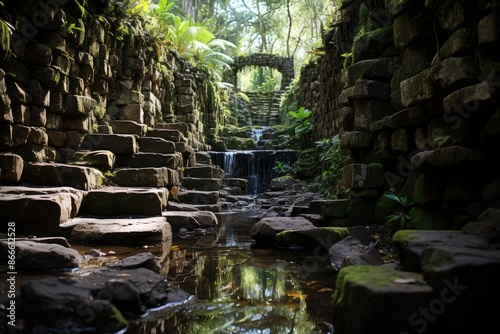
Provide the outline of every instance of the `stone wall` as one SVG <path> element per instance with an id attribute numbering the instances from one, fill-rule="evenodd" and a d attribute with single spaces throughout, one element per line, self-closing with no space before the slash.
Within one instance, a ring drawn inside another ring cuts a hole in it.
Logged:
<path id="1" fill-rule="evenodd" d="M 499 85 L 500 59 L 495 51 L 500 45 L 500 9 L 497 1 L 446 0 L 442 1 L 371 1 L 345 0 L 339 12 L 339 17 L 324 34 L 323 56 L 302 69 L 299 91 L 300 104 L 312 110 L 315 140 L 340 135 L 340 144 L 350 159 L 344 170 L 342 186 L 351 190 L 350 195 L 364 208 L 371 208 L 371 213 L 349 223 L 366 223 L 378 219 L 385 222 L 385 215 L 378 214 L 375 204 L 383 192 L 391 190 L 401 195 L 407 195 L 415 204 L 410 213 L 413 225 L 424 228 L 460 228 L 463 223 L 476 217 L 484 208 L 498 203 L 498 167 L 495 161 L 500 131 Z"/>
<path id="2" fill-rule="evenodd" d="M 209 150 L 204 136 L 210 131 L 202 123 L 216 117 L 219 109 L 206 101 L 218 101 L 216 97 L 205 94 L 218 94 L 217 89 L 209 90 L 203 88 L 209 84 L 206 74 L 200 73 L 176 53 L 168 50 L 141 29 L 140 17 L 130 17 L 122 7 L 110 0 L 89 1 L 83 10 L 76 1 L 62 0 L 25 0 L 21 1 L 6 1 L 0 17 L 16 27 L 11 40 L 12 56 L 0 60 L 0 150 L 19 154 L 25 161 L 66 161 L 79 146 L 86 134 L 99 132 L 108 133 L 113 131 L 113 122 L 117 120 L 130 120 L 153 129 L 162 123 L 188 123 L 191 132 L 190 143 L 196 150 Z"/>
<path id="3" fill-rule="evenodd" d="M 282 75 L 281 90 L 287 89 L 295 76 L 294 65 L 294 61 L 293 57 L 281 57 L 276 55 L 264 53 L 258 53 L 247 56 L 244 56 L 236 58 L 234 63 L 232 66 L 230 82 L 237 88 L 237 75 L 240 70 L 248 66 L 270 67 L 279 71 Z"/>

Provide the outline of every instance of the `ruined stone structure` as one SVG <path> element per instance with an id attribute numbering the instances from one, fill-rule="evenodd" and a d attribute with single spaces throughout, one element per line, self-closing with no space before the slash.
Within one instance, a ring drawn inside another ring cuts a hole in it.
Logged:
<path id="1" fill-rule="evenodd" d="M 316 63 L 310 63 L 302 69 L 299 91 L 300 104 L 312 110 L 313 136 L 315 141 L 339 135 L 341 145 L 349 160 L 343 175 L 343 186 L 351 190 L 352 199 L 347 213 L 349 224 L 371 221 L 385 222 L 387 213 L 378 212 L 376 204 L 382 193 L 392 189 L 401 196 L 406 195 L 416 204 L 410 212 L 411 221 L 420 228 L 458 228 L 499 199 L 494 147 L 499 145 L 499 108 L 498 75 L 500 71 L 499 58 L 492 51 L 499 43 L 499 13 L 495 1 L 472 2 L 471 1 L 344 1 L 340 11 L 340 19 L 325 33 L 322 54 Z M 361 206 L 366 214 L 359 215 Z"/>
<path id="2" fill-rule="evenodd" d="M 245 92 L 251 101 L 249 106 L 251 115 L 252 126 L 272 126 L 280 123 L 279 109 L 282 96 L 289 87 L 295 75 L 293 58 L 289 57 L 283 57 L 271 54 L 263 53 L 257 53 L 248 56 L 244 56 L 236 58 L 229 75 L 228 81 L 233 84 L 236 89 L 238 89 L 238 72 L 244 68 L 249 66 L 266 67 L 272 68 L 278 70 L 282 75 L 281 85 L 280 90 L 275 92 L 263 93 Z"/>
<path id="3" fill-rule="evenodd" d="M 98 133 L 130 134 L 143 131 L 164 123 L 186 123 L 188 127 L 188 144 L 195 150 L 209 150 L 206 138 L 213 138 L 215 132 L 202 124 L 214 124 L 221 107 L 216 104 L 217 88 L 210 85 L 204 73 L 199 72 L 189 64 L 148 37 L 138 28 L 136 32 L 131 24 L 126 31 L 119 30 L 120 22 L 131 22 L 141 17 L 132 18 L 118 8 L 111 13 L 107 12 L 105 4 L 89 3 L 83 12 L 73 1 L 58 1 L 49 6 L 40 1 L 25 1 L 17 4 L 9 4 L 8 12 L 5 16 L 11 22 L 23 22 L 13 34 L 11 48 L 14 54 L 0 62 L 0 122 L 1 150 L 16 153 L 27 161 L 67 161 L 78 148 L 87 134 Z"/>
<path id="4" fill-rule="evenodd" d="M 240 70 L 248 66 L 270 67 L 279 71 L 282 75 L 281 90 L 285 90 L 289 86 L 295 75 L 293 58 L 285 57 L 264 53 L 258 53 L 247 56 L 237 57 L 232 67 L 231 74 L 231 83 L 238 88 L 237 75 Z"/>

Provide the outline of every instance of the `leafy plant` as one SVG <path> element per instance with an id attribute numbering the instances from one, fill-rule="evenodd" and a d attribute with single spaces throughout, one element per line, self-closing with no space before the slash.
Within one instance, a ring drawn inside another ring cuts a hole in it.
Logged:
<path id="1" fill-rule="evenodd" d="M 399 222 L 401 228 L 404 228 L 406 224 L 411 220 L 408 214 L 409 209 L 413 206 L 413 202 L 409 200 L 407 196 L 399 196 L 393 193 L 385 193 L 384 196 L 398 203 L 399 205 L 399 210 L 391 214 L 386 217 L 386 225 L 395 222 Z"/>
<path id="2" fill-rule="evenodd" d="M 8 58 L 12 55 L 12 51 L 10 49 L 10 41 L 12 33 L 15 28 L 9 23 L 1 19 L 0 20 L 0 34 L 1 48 L 1 52 L 4 56 L 4 60 Z M 4 6 L 5 5 L 1 2 L 0 1 L 0 6 Z"/>
<path id="3" fill-rule="evenodd" d="M 290 170 L 291 172 L 292 168 L 289 164 L 279 161 L 278 160 L 273 168 L 272 168 L 275 173 L 279 176 L 281 176 L 286 175 Z"/>
<path id="4" fill-rule="evenodd" d="M 340 56 L 343 58 L 344 58 L 343 63 L 343 69 L 346 69 L 348 66 L 348 60 L 351 59 L 351 63 L 352 65 L 353 57 L 353 52 L 348 52 L 350 53 L 344 53 Z"/>
<path id="5" fill-rule="evenodd" d="M 297 123 L 294 129 L 295 134 L 297 135 L 301 135 L 312 130 L 313 125 L 309 122 L 309 118 L 311 114 L 311 111 L 310 111 L 304 107 L 300 107 L 297 111 L 289 111 L 289 113 L 288 113 L 291 117 L 297 121 Z"/>
<path id="6" fill-rule="evenodd" d="M 316 147 L 320 150 L 319 156 L 320 160 L 323 165 L 323 170 L 320 179 L 320 192 L 327 197 L 332 197 L 337 194 L 338 189 L 337 184 L 340 180 L 342 176 L 342 170 L 348 158 L 343 153 L 339 145 L 340 140 L 338 135 L 327 139 L 325 138 L 315 143 Z M 344 194 L 348 194 L 345 191 Z"/>

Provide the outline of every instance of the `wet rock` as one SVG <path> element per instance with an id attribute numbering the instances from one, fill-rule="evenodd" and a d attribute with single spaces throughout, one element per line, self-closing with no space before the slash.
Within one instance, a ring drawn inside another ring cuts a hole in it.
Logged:
<path id="1" fill-rule="evenodd" d="M 18 300 L 22 305 L 21 309 L 27 321 L 28 327 L 71 328 L 75 330 L 89 328 L 101 333 L 114 333 L 127 326 L 127 318 L 133 319 L 144 314 L 146 310 L 176 303 L 188 301 L 192 296 L 182 290 L 174 288 L 163 276 L 145 268 L 132 269 L 134 270 L 102 271 L 93 273 L 84 277 L 47 278 L 39 280 L 33 280 L 21 286 L 21 293 Z"/>
<path id="2" fill-rule="evenodd" d="M 67 270 L 79 267 L 83 260 L 83 257 L 75 250 L 56 243 L 50 243 L 25 240 L 16 240 L 15 247 L 16 260 L 15 265 L 16 270 L 21 271 L 44 270 Z M 0 253 L 2 259 L 8 259 L 8 242 L 4 240 L 0 240 Z"/>
<path id="3" fill-rule="evenodd" d="M 311 222 L 304 218 L 300 217 L 267 217 L 259 220 L 252 228 L 251 232 L 251 236 L 257 243 L 265 245 L 274 245 L 276 242 L 276 235 L 280 232 L 287 230 L 303 230 L 316 228 Z"/>
<path id="4" fill-rule="evenodd" d="M 167 221 L 171 226 L 173 232 L 177 232 L 182 229 L 191 230 L 198 228 L 202 228 L 213 227 L 218 225 L 218 220 L 216 215 L 211 211 L 200 211 L 167 211 L 163 212 L 162 216 L 166 218 Z"/>
<path id="5" fill-rule="evenodd" d="M 328 250 L 333 245 L 347 237 L 349 233 L 347 228 L 331 227 L 316 227 L 311 229 L 293 230 L 286 230 L 276 234 L 276 244 L 282 247 L 293 248 L 297 247 L 309 249 L 321 249 Z"/>
<path id="6" fill-rule="evenodd" d="M 377 250 L 373 245 L 366 245 L 357 239 L 351 236 L 349 236 L 335 244 L 329 248 L 329 256 L 332 267 L 337 270 L 348 265 L 381 265 L 385 263 Z"/>
<path id="7" fill-rule="evenodd" d="M 166 167 L 171 169 L 175 169 L 179 168 L 183 166 L 182 157 L 180 153 L 167 154 L 159 153 L 137 153 L 137 154 L 122 156 L 117 157 L 117 166 L 125 167 L 138 168 L 155 167 L 159 168 L 162 167 Z"/>
<path id="8" fill-rule="evenodd" d="M 160 268 L 157 262 L 153 253 L 149 252 L 143 252 L 138 254 L 121 259 L 118 263 L 108 264 L 107 266 L 114 269 L 124 270 L 125 269 L 130 269 L 145 268 L 153 271 L 158 273 L 160 272 Z"/>
<path id="9" fill-rule="evenodd" d="M 151 217 L 153 218 L 108 219 L 86 218 L 75 218 L 61 225 L 62 228 L 71 230 L 69 239 L 71 242 L 93 244 L 146 244 L 162 242 L 171 237 L 172 237 L 172 231 L 170 226 L 164 217 Z"/>

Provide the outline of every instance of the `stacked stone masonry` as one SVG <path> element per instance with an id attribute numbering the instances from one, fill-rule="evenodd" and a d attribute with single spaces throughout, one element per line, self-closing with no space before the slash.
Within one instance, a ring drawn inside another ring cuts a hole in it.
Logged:
<path id="1" fill-rule="evenodd" d="M 409 197 L 416 204 L 410 215 L 417 225 L 433 217 L 444 217 L 445 225 L 432 228 L 459 228 L 498 200 L 500 194 L 494 190 L 498 181 L 494 158 L 499 138 L 499 104 L 498 77 L 500 70 L 500 60 L 493 50 L 500 44 L 498 4 L 494 1 L 407 1 L 343 1 L 339 18 L 324 34 L 324 55 L 320 56 L 316 64 L 312 63 L 302 68 L 299 92 L 300 104 L 311 110 L 314 141 L 339 135 L 341 147 L 352 165 L 344 169 L 342 186 L 351 190 L 350 194 L 363 200 L 376 201 L 383 192 L 392 191 Z M 385 217 L 377 217 L 375 211 L 362 219 L 385 221 Z M 371 170 L 371 174 L 351 174 L 353 168 L 361 172 Z M 368 221 L 352 221 L 363 225 Z"/>

